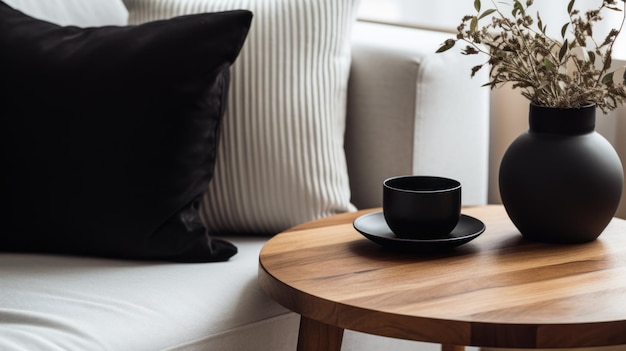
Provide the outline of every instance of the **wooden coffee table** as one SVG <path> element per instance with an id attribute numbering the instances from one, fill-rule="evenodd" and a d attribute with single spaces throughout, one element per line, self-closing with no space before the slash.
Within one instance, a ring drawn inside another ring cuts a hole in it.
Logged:
<path id="1" fill-rule="evenodd" d="M 297 350 L 340 350 L 344 329 L 397 338 L 438 343 L 445 349 L 462 349 L 461 345 L 512 348 L 539 348 L 584 347 L 626 344 L 626 220 L 615 219 L 597 240 L 587 244 L 567 246 L 526 242 L 512 224 L 501 206 L 463 208 L 463 213 L 481 219 L 487 226 L 486 231 L 473 241 L 446 253 L 420 254 L 390 252 L 369 241 L 352 228 L 353 220 L 368 211 L 335 216 L 302 225 L 280 234 L 269 240 L 260 253 L 259 281 L 263 289 L 275 300 L 302 316 Z"/>

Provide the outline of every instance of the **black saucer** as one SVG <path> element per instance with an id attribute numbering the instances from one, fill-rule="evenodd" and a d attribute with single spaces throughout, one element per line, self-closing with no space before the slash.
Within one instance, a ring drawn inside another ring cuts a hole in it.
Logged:
<path id="1" fill-rule="evenodd" d="M 436 249 L 452 248 L 466 243 L 477 237 L 485 231 L 485 227 L 484 223 L 473 217 L 462 214 L 458 224 L 447 236 L 439 237 L 431 239 L 405 239 L 397 237 L 389 228 L 385 220 L 382 212 L 374 212 L 358 217 L 353 223 L 354 228 L 367 238 L 376 243 L 384 247 L 395 250 L 404 251 L 422 251 Z"/>

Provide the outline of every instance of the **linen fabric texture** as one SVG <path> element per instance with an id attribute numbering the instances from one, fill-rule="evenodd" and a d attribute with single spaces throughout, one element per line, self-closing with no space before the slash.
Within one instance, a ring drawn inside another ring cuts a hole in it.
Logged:
<path id="1" fill-rule="evenodd" d="M 252 17 L 249 10 L 187 16 L 137 26 L 86 28 L 60 26 L 30 17 L 0 2 L 0 128 L 1 132 L 0 219 L 3 227 L 0 233 L 0 250 L 42 252 L 136 259 L 154 259 L 187 262 L 204 262 L 225 260 L 236 253 L 236 248 L 228 242 L 211 238 L 199 219 L 197 208 L 213 172 L 221 118 L 226 106 L 230 66 L 235 60 L 246 38 Z"/>
<path id="2" fill-rule="evenodd" d="M 355 209 L 352 204 L 344 148 L 346 96 L 350 62 L 350 37 L 358 0 L 311 0 L 303 1 L 281 0 L 125 0 L 131 23 L 139 23 L 191 13 L 228 10 L 239 8 L 251 10 L 256 15 L 248 39 L 237 62 L 233 65 L 229 100 L 214 178 L 202 203 L 201 214 L 204 222 L 211 231 L 253 234 L 273 234 L 300 223 Z"/>
<path id="3" fill-rule="evenodd" d="M 122 1 L 120 0 L 11 0 L 3 0 L 4 3 L 27 14 L 32 17 L 61 25 L 74 25 L 82 27 L 89 27 L 109 25 L 126 25 L 128 13 Z"/>

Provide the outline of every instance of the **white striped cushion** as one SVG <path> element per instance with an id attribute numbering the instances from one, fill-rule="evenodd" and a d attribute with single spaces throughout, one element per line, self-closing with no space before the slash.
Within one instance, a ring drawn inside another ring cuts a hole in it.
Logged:
<path id="1" fill-rule="evenodd" d="M 129 22 L 133 24 L 185 14 L 236 9 L 250 9 L 255 15 L 248 39 L 232 70 L 229 106 L 225 118 L 215 174 L 203 203 L 202 215 L 207 227 L 214 232 L 275 233 L 297 224 L 341 212 L 355 210 L 351 202 L 344 148 L 345 110 L 347 84 L 350 62 L 350 35 L 358 0 L 124 0 L 129 11 Z"/>

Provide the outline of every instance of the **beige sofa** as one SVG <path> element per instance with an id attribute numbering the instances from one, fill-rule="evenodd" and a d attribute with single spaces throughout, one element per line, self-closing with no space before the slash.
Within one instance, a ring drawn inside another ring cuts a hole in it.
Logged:
<path id="1" fill-rule="evenodd" d="M 239 248 L 238 254 L 226 262 L 199 264 L 183 264 L 160 262 L 141 262 L 55 255 L 0 253 L 0 350 L 295 350 L 299 317 L 269 299 L 260 289 L 256 281 L 258 252 L 269 236 L 230 235 L 224 237 Z M 459 55 L 437 55 L 433 52 L 448 34 L 362 22 L 356 22 L 353 29 L 351 70 L 347 98 L 347 115 L 345 135 L 345 150 L 353 204 L 358 208 L 381 206 L 381 180 L 399 174 L 429 174 L 453 177 L 462 181 L 464 205 L 484 204 L 487 198 L 488 136 L 488 90 L 479 88 L 482 79 L 469 80 L 471 61 Z M 111 0 L 83 1 L 81 6 L 76 6 L 77 0 L 12 0 L 7 3 L 31 15 L 62 24 L 75 24 L 80 26 L 125 25 L 127 13 L 121 2 Z M 417 350 L 436 349 L 437 345 L 381 338 L 348 331 L 344 338 L 343 350 Z"/>

